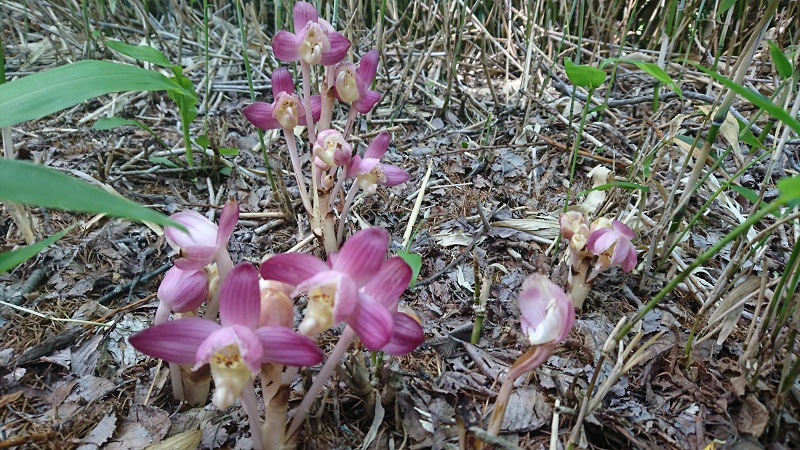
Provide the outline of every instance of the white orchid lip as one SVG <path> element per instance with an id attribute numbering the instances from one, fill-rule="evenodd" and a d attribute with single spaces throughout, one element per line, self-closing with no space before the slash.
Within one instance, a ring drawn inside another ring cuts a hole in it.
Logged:
<path id="1" fill-rule="evenodd" d="M 312 22 L 308 24 L 302 41 L 299 48 L 300 56 L 302 60 L 311 65 L 316 64 L 320 64 L 323 52 L 327 52 L 330 48 L 330 42 L 326 32 L 320 24 Z"/>

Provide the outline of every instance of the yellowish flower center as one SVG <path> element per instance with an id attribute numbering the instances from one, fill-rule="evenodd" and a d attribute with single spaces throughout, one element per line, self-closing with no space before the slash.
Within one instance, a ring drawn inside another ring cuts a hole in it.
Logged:
<path id="1" fill-rule="evenodd" d="M 298 96 L 282 92 L 278 96 L 275 107 L 273 111 L 273 116 L 281 125 L 285 129 L 294 129 L 298 124 L 300 102 Z"/>
<path id="2" fill-rule="evenodd" d="M 330 46 L 328 38 L 322 27 L 316 23 L 310 23 L 306 32 L 305 37 L 299 48 L 299 52 L 302 60 L 309 64 L 319 64 L 321 60 L 321 54 Z"/>
<path id="3" fill-rule="evenodd" d="M 310 290 L 308 294 L 308 304 L 304 318 L 298 328 L 301 334 L 308 336 L 314 336 L 327 329 L 333 325 L 333 308 L 335 301 L 336 289 L 336 285 L 327 285 L 319 287 L 315 287 Z"/>
<path id="4" fill-rule="evenodd" d="M 351 67 L 347 66 L 339 71 L 336 80 L 336 88 L 340 98 L 345 102 L 351 103 L 359 99 L 360 97 L 356 80 L 355 74 Z"/>
<path id="5" fill-rule="evenodd" d="M 215 390 L 212 401 L 217 408 L 222 409 L 230 408 L 241 394 L 244 388 L 250 380 L 252 376 L 250 370 L 245 363 L 241 355 L 239 347 L 235 344 L 231 344 L 219 350 L 210 357 L 210 368 L 215 384 Z"/>

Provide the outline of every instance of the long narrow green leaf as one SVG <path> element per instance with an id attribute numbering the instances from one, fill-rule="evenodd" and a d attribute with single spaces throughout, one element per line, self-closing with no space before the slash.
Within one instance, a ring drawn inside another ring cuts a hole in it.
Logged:
<path id="1" fill-rule="evenodd" d="M 141 206 L 127 199 L 50 168 L 35 164 L 14 160 L 0 158 L 0 201 L 9 201 L 36 206 L 40 206 L 89 213 L 104 213 L 112 216 L 173 226 L 182 227 L 161 213 Z"/>
<path id="2" fill-rule="evenodd" d="M 110 117 L 99 118 L 93 125 L 93 128 L 100 130 L 111 130 L 111 129 L 123 126 L 135 126 L 149 133 L 159 144 L 168 149 L 170 148 L 152 129 L 140 121 L 133 119 L 127 119 L 115 116 Z"/>
<path id="3" fill-rule="evenodd" d="M 773 40 L 768 41 L 773 62 L 777 72 L 782 80 L 788 80 L 792 75 L 793 69 L 791 63 L 783 52 Z"/>
<path id="4" fill-rule="evenodd" d="M 140 61 L 150 62 L 150 63 L 167 68 L 172 68 L 173 64 L 169 61 L 163 53 L 152 47 L 144 45 L 138 46 L 129 44 L 116 40 L 105 40 L 105 45 L 114 50 L 120 53 Z"/>
<path id="5" fill-rule="evenodd" d="M 44 71 L 0 85 L 0 128 L 43 117 L 97 96 L 119 91 L 177 91 L 191 96 L 183 87 L 157 72 L 143 69 L 138 67 L 97 60 L 86 60 Z"/>
<path id="6" fill-rule="evenodd" d="M 736 93 L 752 103 L 756 106 L 767 111 L 772 116 L 782 121 L 796 132 L 800 134 L 800 123 L 789 114 L 785 109 L 772 103 L 768 98 L 755 91 L 735 83 L 729 79 L 715 72 L 704 67 L 698 63 L 689 61 L 698 69 L 707 74 Z"/>
<path id="7" fill-rule="evenodd" d="M 0 273 L 3 273 L 34 256 L 70 231 L 75 226 L 71 226 L 53 235 L 42 241 L 25 246 L 9 252 L 0 253 Z"/>
<path id="8" fill-rule="evenodd" d="M 682 98 L 683 96 L 681 89 L 671 77 L 661 68 L 657 65 L 652 63 L 621 58 L 610 58 L 603 61 L 600 65 L 600 67 L 604 67 L 607 63 L 614 62 L 618 62 L 632 64 L 639 68 L 641 70 L 652 76 L 662 83 L 666 85 Z"/>

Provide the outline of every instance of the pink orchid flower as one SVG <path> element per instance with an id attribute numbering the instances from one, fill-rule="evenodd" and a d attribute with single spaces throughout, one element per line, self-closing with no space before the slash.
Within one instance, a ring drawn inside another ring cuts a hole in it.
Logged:
<path id="1" fill-rule="evenodd" d="M 637 255 L 635 247 L 631 241 L 635 236 L 634 232 L 627 226 L 618 220 L 614 220 L 609 228 L 601 227 L 593 230 L 587 242 L 586 246 L 589 251 L 600 258 L 592 273 L 595 275 L 605 268 L 619 264 L 624 272 L 630 272 L 635 266 L 637 262 Z"/>
<path id="2" fill-rule="evenodd" d="M 244 108 L 242 112 L 249 121 L 259 128 L 264 129 L 276 129 L 293 130 L 297 125 L 307 126 L 306 112 L 302 102 L 295 92 L 292 75 L 286 68 L 276 68 L 272 75 L 272 81 L 273 103 L 256 102 Z M 319 119 L 321 112 L 321 100 L 319 94 L 310 98 L 313 117 L 315 121 Z"/>
<path id="3" fill-rule="evenodd" d="M 532 274 L 523 283 L 522 291 L 519 297 L 519 306 L 521 314 L 521 327 L 530 344 L 535 346 L 549 344 L 553 344 L 563 341 L 567 336 L 575 320 L 575 314 L 572 302 L 562 289 L 542 274 Z"/>
<path id="4" fill-rule="evenodd" d="M 354 177 L 364 191 L 371 194 L 376 192 L 378 184 L 386 186 L 396 186 L 409 180 L 410 176 L 407 172 L 393 165 L 381 163 L 380 160 L 389 148 L 390 136 L 388 132 L 382 132 L 370 143 L 363 157 L 357 155 L 353 157 L 351 166 L 348 171 L 348 176 Z"/>
<path id="5" fill-rule="evenodd" d="M 377 350 L 390 342 L 394 320 L 387 307 L 380 302 L 359 293 L 359 289 L 367 284 L 381 269 L 388 247 L 389 235 L 384 229 L 370 228 L 359 232 L 346 241 L 339 253 L 331 255 L 327 263 L 312 255 L 296 253 L 279 254 L 268 259 L 260 266 L 263 279 L 282 281 L 296 286 L 295 295 L 303 292 L 309 300 L 304 318 L 299 327 L 300 334 L 313 336 L 342 321 L 347 322 L 355 331 L 367 347 Z"/>
<path id="6" fill-rule="evenodd" d="M 169 217 L 187 227 L 188 233 L 173 227 L 165 227 L 165 233 L 167 240 L 171 245 L 179 250 L 179 256 L 174 265 L 182 270 L 199 270 L 223 256 L 227 256 L 227 246 L 239 217 L 239 207 L 235 199 L 230 199 L 224 206 L 220 215 L 219 227 L 200 214 L 194 211 L 181 211 Z"/>
<path id="7" fill-rule="evenodd" d="M 369 89 L 375 77 L 379 59 L 379 54 L 377 50 L 371 50 L 363 56 L 357 67 L 351 62 L 340 62 L 336 67 L 334 94 L 338 100 L 351 104 L 358 112 L 365 114 L 369 112 L 381 98 L 380 92 Z"/>
<path id="8" fill-rule="evenodd" d="M 194 371 L 209 363 L 216 388 L 212 402 L 220 409 L 229 408 L 260 370 L 262 363 L 274 363 L 296 366 L 314 365 L 321 361 L 322 353 L 312 340 L 298 334 L 289 328 L 280 326 L 266 326 L 257 328 L 260 314 L 260 297 L 258 271 L 251 263 L 241 263 L 234 268 L 220 288 L 220 313 L 221 325 L 211 321 L 195 317 L 175 320 L 143 330 L 130 337 L 128 342 L 141 352 L 177 364 L 194 364 Z"/>
<path id="9" fill-rule="evenodd" d="M 329 169 L 332 166 L 346 166 L 350 164 L 353 149 L 351 145 L 345 140 L 343 135 L 338 131 L 333 129 L 329 129 L 321 132 L 317 135 L 317 139 L 313 149 L 317 166 L 325 170 Z"/>
<path id="10" fill-rule="evenodd" d="M 209 277 L 206 269 L 184 271 L 174 265 L 166 273 L 158 289 L 158 297 L 160 301 L 166 303 L 170 310 L 179 313 L 184 313 L 197 310 L 202 303 L 208 298 L 209 286 Z"/>
<path id="11" fill-rule="evenodd" d="M 412 275 L 412 271 L 408 264 L 399 257 L 394 257 L 385 261 L 378 272 L 359 292 L 360 300 L 359 305 L 356 309 L 351 326 L 355 325 L 354 329 L 359 336 L 369 332 L 369 330 L 361 330 L 357 327 L 370 327 L 369 321 L 361 317 L 362 305 L 369 302 L 377 302 L 383 305 L 391 314 L 393 322 L 391 337 L 387 343 L 379 349 L 394 356 L 403 356 L 417 348 L 425 339 L 424 333 L 419 322 L 411 316 L 397 310 L 399 298 L 407 288 Z"/>
<path id="12" fill-rule="evenodd" d="M 297 2 L 293 8 L 294 33 L 282 30 L 274 36 L 272 45 L 274 54 L 277 59 L 286 62 L 302 61 L 309 65 L 318 64 L 329 66 L 336 64 L 344 58 L 351 44 L 344 36 L 334 30 L 332 26 L 325 20 L 320 18 L 314 6 L 307 2 Z"/>

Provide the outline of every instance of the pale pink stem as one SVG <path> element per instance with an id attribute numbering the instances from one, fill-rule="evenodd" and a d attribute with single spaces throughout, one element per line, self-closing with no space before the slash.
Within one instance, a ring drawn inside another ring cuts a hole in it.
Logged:
<path id="1" fill-rule="evenodd" d="M 333 95 L 333 75 L 333 66 L 326 66 L 324 79 L 321 91 L 321 115 L 318 124 L 317 131 L 320 132 L 331 128 L 331 124 L 335 98 Z"/>
<path id="2" fill-rule="evenodd" d="M 169 363 L 170 376 L 172 387 L 173 397 L 177 400 L 185 400 L 185 397 L 183 387 L 183 382 L 181 374 L 180 365 L 175 363 Z M 160 301 L 154 318 L 154 325 L 166 323 L 169 319 L 171 311 L 170 307 L 164 301 Z"/>
<path id="3" fill-rule="evenodd" d="M 346 228 L 347 220 L 347 216 L 355 196 L 358 191 L 360 187 L 356 179 L 353 183 L 346 197 L 344 205 L 340 217 L 339 226 L 337 234 L 337 242 L 341 243 L 343 238 L 344 230 Z"/>
<path id="4" fill-rule="evenodd" d="M 357 116 L 357 110 L 351 105 L 350 111 L 349 111 L 346 125 L 345 130 L 343 135 L 345 140 L 346 139 L 347 139 Z"/>
<path id="5" fill-rule="evenodd" d="M 307 124 L 309 141 L 312 145 L 316 140 L 316 135 L 314 125 L 313 113 L 311 108 L 311 104 L 310 100 L 311 96 L 311 84 L 310 65 L 302 60 L 301 62 L 301 67 L 303 79 L 303 102 L 306 115 L 305 115 Z"/>
<path id="6" fill-rule="evenodd" d="M 289 391 L 288 386 L 282 386 L 281 377 L 283 366 L 276 364 L 267 364 L 262 367 L 261 375 L 262 395 L 265 405 L 265 416 L 264 423 L 262 427 L 262 435 L 266 449 L 279 449 L 283 446 L 285 437 L 285 429 Z"/>
<path id="7" fill-rule="evenodd" d="M 297 432 L 308 412 L 309 408 L 323 388 L 339 362 L 349 347 L 355 339 L 356 335 L 352 328 L 347 326 L 342 333 L 339 340 L 320 371 L 296 411 L 287 434 L 289 438 Z"/>
<path id="8" fill-rule="evenodd" d="M 215 261 L 218 273 L 218 282 L 216 291 L 212 295 L 207 305 L 204 317 L 209 320 L 216 321 L 218 317 L 219 309 L 219 297 L 220 287 L 229 273 L 233 268 L 233 263 L 230 255 L 227 249 L 222 249 L 216 257 Z"/>
<path id="9" fill-rule="evenodd" d="M 302 166 L 300 160 L 294 135 L 291 130 L 283 129 L 284 135 L 289 152 L 294 174 L 297 182 L 303 204 L 307 212 L 311 213 L 313 210 L 309 199 L 305 181 L 302 171 Z"/>
<path id="10" fill-rule="evenodd" d="M 262 435 L 261 422 L 260 418 L 257 398 L 254 385 L 251 384 L 243 389 L 240 399 L 248 418 L 254 450 L 264 450 Z"/>
<path id="11" fill-rule="evenodd" d="M 329 208 L 332 209 L 334 202 L 338 196 L 347 177 L 346 175 L 347 171 L 347 167 L 342 167 L 342 170 L 334 186 L 331 191 L 330 195 L 329 204 Z M 335 177 L 335 171 L 334 174 Z"/>

